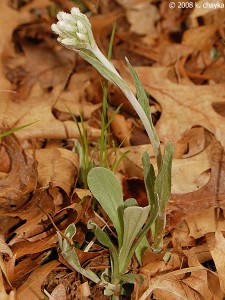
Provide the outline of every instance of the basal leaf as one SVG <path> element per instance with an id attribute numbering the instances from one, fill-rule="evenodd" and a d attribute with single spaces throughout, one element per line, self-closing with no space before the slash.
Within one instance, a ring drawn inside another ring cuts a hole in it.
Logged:
<path id="1" fill-rule="evenodd" d="M 127 259 L 133 243 L 135 239 L 139 233 L 148 217 L 149 213 L 150 206 L 144 207 L 144 208 L 136 206 L 131 206 L 133 207 L 129 207 L 124 210 L 124 233 L 123 242 L 119 255 L 120 272 L 121 271 L 125 272 L 127 267 L 129 263 Z"/>
<path id="2" fill-rule="evenodd" d="M 74 248 L 71 245 L 67 239 L 63 238 L 64 237 L 58 231 L 57 233 L 59 240 L 59 246 L 62 252 L 61 253 L 62 256 L 71 266 L 73 268 L 84 276 L 97 283 L 100 281 L 99 277 L 93 272 L 91 270 L 85 269 L 81 266 L 77 255 Z M 75 224 L 70 224 L 66 229 L 64 235 L 71 239 L 72 239 L 76 232 L 76 228 Z"/>
<path id="3" fill-rule="evenodd" d="M 78 257 L 74 249 L 72 249 L 66 252 L 62 252 L 61 254 L 63 257 L 70 265 L 72 267 L 78 272 L 84 276 L 88 278 L 94 282 L 96 283 L 100 282 L 100 280 L 98 276 L 95 273 L 88 269 L 87 270 L 81 267 Z"/>
<path id="4" fill-rule="evenodd" d="M 87 182 L 88 180 L 88 185 L 94 197 L 96 198 L 111 220 L 112 221 L 118 236 L 119 244 L 120 246 L 122 242 L 123 226 L 123 221 L 122 217 L 123 213 L 123 196 L 121 186 L 119 181 L 114 173 L 107 169 L 102 167 L 96 167 L 91 169 L 88 175 Z"/>

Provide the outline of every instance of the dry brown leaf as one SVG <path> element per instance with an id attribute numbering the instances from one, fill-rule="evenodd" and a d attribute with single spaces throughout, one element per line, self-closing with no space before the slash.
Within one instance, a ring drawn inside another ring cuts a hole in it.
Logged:
<path id="1" fill-rule="evenodd" d="M 205 85 L 203 86 L 190 86 L 172 83 L 168 78 L 168 73 L 169 69 L 161 67 L 150 68 L 144 67 L 138 67 L 137 70 L 141 80 L 145 88 L 160 104 L 163 108 L 162 114 L 156 126 L 157 131 L 161 140 L 165 142 L 169 140 L 173 141 L 176 147 L 177 141 L 181 139 L 185 131 L 186 131 L 195 126 L 201 126 L 214 134 L 221 143 L 224 147 L 225 143 L 224 134 L 225 121 L 224 117 L 216 112 L 213 107 L 213 103 L 223 103 L 225 98 L 225 92 L 223 84 L 217 84 L 210 86 Z"/>
<path id="2" fill-rule="evenodd" d="M 215 240 L 213 237 L 213 240 L 211 239 L 208 241 L 209 249 L 213 259 L 218 273 L 221 291 L 222 290 L 224 294 L 225 292 L 225 271 L 224 273 L 225 267 L 225 259 L 224 261 L 225 253 L 225 239 L 223 235 L 220 230 L 222 229 L 217 229 L 215 232 Z M 225 231 L 224 228 L 223 231 Z"/>
<path id="3" fill-rule="evenodd" d="M 113 118 L 111 124 L 110 124 L 112 132 L 118 139 L 120 144 L 121 144 L 125 147 L 130 146 L 130 140 L 132 127 L 131 129 L 130 124 L 125 118 L 122 114 L 117 114 L 113 116 Z M 108 116 L 111 117 L 111 114 Z"/>
<path id="4" fill-rule="evenodd" d="M 27 42 L 29 35 L 29 26 L 27 29 L 28 33 L 25 33 L 25 39 L 19 36 L 20 44 L 24 54 L 23 58 L 23 62 L 21 65 L 21 57 L 16 57 L 8 62 L 6 60 L 6 65 L 8 66 L 7 77 L 11 79 L 13 90 L 16 90 L 16 94 L 11 96 L 18 101 L 25 101 L 29 95 L 33 85 L 38 83 L 43 91 L 51 90 L 54 86 L 64 85 L 74 65 L 74 56 L 73 52 L 67 51 L 64 47 L 59 51 L 53 47 L 53 43 L 47 34 L 44 38 L 46 41 L 42 42 L 38 47 L 34 44 Z M 42 28 L 37 27 L 36 31 L 43 32 Z M 34 26 L 32 23 L 31 27 L 34 31 Z"/>
<path id="5" fill-rule="evenodd" d="M 214 106 L 215 103 L 220 104 L 224 103 L 225 95 L 225 90 L 223 84 L 207 85 L 200 86 L 196 85 L 191 85 L 179 84 L 172 82 L 169 78 L 169 73 L 174 69 L 163 67 L 136 67 L 136 70 L 145 89 L 160 105 L 163 108 L 161 116 L 156 125 L 156 129 L 160 139 L 164 144 L 169 140 L 173 142 L 176 150 L 176 144 L 183 136 L 185 132 L 196 126 L 200 126 L 206 129 L 215 135 L 216 138 L 224 147 L 225 143 L 224 133 L 225 121 L 224 116 L 215 111 Z M 131 84 L 131 79 L 128 70 L 124 66 L 124 62 L 116 65 L 124 79 Z"/>
<path id="6" fill-rule="evenodd" d="M 37 300 L 42 299 L 44 295 L 41 290 L 41 286 L 44 280 L 48 275 L 51 271 L 59 265 L 59 262 L 55 260 L 52 261 L 34 270 L 27 280 L 21 285 L 17 291 L 16 296 L 17 294 L 17 300 L 22 300 L 26 299 L 33 300 Z"/>
<path id="7" fill-rule="evenodd" d="M 16 294 L 14 290 L 11 290 L 10 293 L 7 293 L 4 285 L 2 272 L 0 268 L 0 299 L 3 300 L 16 300 Z"/>
<path id="8" fill-rule="evenodd" d="M 40 253 L 46 250 L 51 248 L 55 248 L 57 245 L 58 240 L 56 236 L 54 237 L 41 238 L 39 235 L 37 241 L 29 241 L 17 242 L 12 246 L 12 250 L 16 258 L 19 259 L 23 256 L 38 253 Z"/>
<path id="9" fill-rule="evenodd" d="M 211 167 L 209 156 L 211 149 L 212 148 L 208 148 L 194 156 L 183 159 L 174 159 L 172 166 L 172 193 L 176 194 L 181 193 L 185 193 L 192 192 L 199 189 L 203 186 L 207 184 L 210 179 L 210 173 L 206 173 L 203 177 L 204 172 L 210 169 Z M 119 170 L 131 178 L 132 177 L 136 177 L 143 178 L 143 168 L 141 159 L 144 152 L 146 151 L 151 154 L 152 150 L 150 145 L 138 145 L 140 146 L 126 147 L 122 148 L 118 150 L 119 156 L 123 153 L 128 150 L 130 151 L 123 160 L 120 165 Z M 155 167 L 155 159 L 151 157 L 151 161 Z"/>
<path id="10" fill-rule="evenodd" d="M 1 278 L 0 283 L 1 281 L 0 292 L 0 297 L 2 297 L 4 298 L 2 294 L 1 296 L 1 291 L 4 295 L 5 291 L 4 284 L 2 279 L 2 275 L 3 275 L 8 285 L 11 289 L 13 289 L 10 276 L 13 271 L 14 271 L 15 261 L 13 254 L 11 250 L 7 244 L 4 240 L 2 236 L 0 236 L 0 273 Z M 5 255 L 5 259 L 4 257 Z"/>
<path id="11" fill-rule="evenodd" d="M 202 266 L 193 267 L 177 270 L 167 274 L 160 276 L 155 277 L 150 279 L 148 286 L 144 293 L 142 291 L 141 297 L 138 298 L 138 300 L 144 300 L 153 293 L 156 299 L 177 300 L 182 300 L 191 299 L 196 300 L 196 299 L 200 300 L 202 299 L 197 291 L 192 289 L 183 282 L 184 275 L 191 272 L 191 274 L 204 268 Z M 207 282 L 204 283 L 207 285 Z"/>
<path id="12" fill-rule="evenodd" d="M 58 187 L 62 188 L 69 196 L 72 188 L 76 181 L 78 176 L 79 164 L 78 155 L 68 150 L 59 148 L 48 148 L 46 149 L 40 149 L 36 151 L 36 156 L 38 164 L 37 168 L 38 174 L 38 181 L 40 186 L 46 188 L 49 186 Z"/>
<path id="13" fill-rule="evenodd" d="M 214 36 L 217 29 L 217 26 L 215 25 L 208 25 L 206 26 L 201 26 L 196 28 L 192 28 L 188 30 L 185 31 L 182 38 L 182 44 L 186 45 L 191 46 L 196 50 L 206 50 L 211 48 L 213 44 L 214 40 Z"/>
<path id="14" fill-rule="evenodd" d="M 86 300 L 88 296 L 89 297 L 91 294 L 90 287 L 88 282 L 86 282 L 84 283 L 79 285 L 78 289 L 80 296 L 79 298 L 82 300 Z"/>
<path id="15" fill-rule="evenodd" d="M 194 238 L 197 239 L 207 234 L 208 233 L 216 232 L 218 230 L 225 231 L 225 220 L 224 218 L 220 220 L 216 220 L 216 212 L 215 208 L 211 208 L 203 211 L 205 213 L 201 212 L 195 213 L 191 215 L 186 217 L 185 220 L 189 228 L 189 235 Z"/>
<path id="16" fill-rule="evenodd" d="M 8 207 L 18 207 L 22 205 L 26 202 L 27 196 L 29 193 L 35 190 L 37 182 L 37 175 L 34 160 L 33 154 L 30 155 L 23 150 L 14 136 L 10 135 L 5 137 L 3 141 L 4 146 L 10 158 L 11 168 L 7 176 L 0 180 L 0 188 L 1 186 L 0 197 L 1 207 L 5 209 Z"/>
<path id="17" fill-rule="evenodd" d="M 166 253 L 167 252 L 164 252 L 160 254 L 155 254 L 150 251 L 151 250 L 146 250 L 146 251 L 143 257 L 143 265 L 140 269 L 140 274 L 146 275 L 150 278 L 158 275 L 159 274 L 163 274 L 168 272 L 168 273 L 177 269 L 179 269 L 182 263 L 182 257 L 176 253 L 171 252 L 171 255 L 169 261 L 167 262 L 164 261 L 163 258 Z"/>
<path id="18" fill-rule="evenodd" d="M 45 7 L 49 5 L 49 0 L 38 0 L 34 1 L 29 5 L 24 8 L 20 11 L 15 10 L 9 7 L 9 2 L 6 0 L 1 0 L 0 5 L 0 38 L 1 42 L 0 51 L 0 59 L 1 63 L 0 68 L 0 85 L 2 89 L 11 90 L 11 87 L 8 80 L 6 79 L 3 66 L 2 64 L 5 58 L 14 55 L 14 51 L 12 41 L 13 32 L 19 25 L 31 22 L 37 18 L 31 13 L 33 7 Z M 7 94 L 3 93 L 3 97 L 7 98 Z"/>
<path id="19" fill-rule="evenodd" d="M 50 294 L 51 298 L 50 300 L 67 300 L 67 297 L 65 288 L 63 284 L 58 284 L 54 289 L 51 294 L 51 296 Z"/>
<path id="20" fill-rule="evenodd" d="M 14 269 L 14 271 L 10 278 L 14 287 L 17 288 L 24 283 L 27 279 L 30 273 L 42 265 L 45 260 L 49 259 L 50 251 L 47 251 L 42 254 L 38 255 L 27 255 L 29 256 L 23 258 L 18 261 Z"/>
<path id="21" fill-rule="evenodd" d="M 128 20 L 131 25 L 130 31 L 141 35 L 147 35 L 151 38 L 156 38 L 158 37 L 158 33 L 156 29 L 156 22 L 160 19 L 160 15 L 158 9 L 155 5 L 153 5 L 148 2 L 144 3 L 142 3 L 135 5 L 132 6 L 126 10 L 126 15 Z"/>
<path id="22" fill-rule="evenodd" d="M 218 142 L 214 141 L 212 145 L 210 156 L 211 173 L 209 182 L 206 185 L 194 192 L 187 193 L 183 194 L 176 194 L 172 195 L 172 199 L 168 207 L 168 225 L 172 227 L 176 224 L 181 220 L 183 216 L 188 216 L 189 214 L 193 214 L 193 210 L 196 212 L 201 212 L 202 210 L 209 209 L 215 207 L 219 207 L 224 208 L 224 201 L 225 187 L 223 184 L 225 176 L 225 168 L 224 159 L 222 155 L 223 150 Z"/>

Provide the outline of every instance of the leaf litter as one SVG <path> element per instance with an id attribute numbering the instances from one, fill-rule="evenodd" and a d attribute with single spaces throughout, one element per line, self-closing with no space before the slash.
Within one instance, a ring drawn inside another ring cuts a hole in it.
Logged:
<path id="1" fill-rule="evenodd" d="M 38 0 L 30 1 L 13 1 L 1 0 L 0 7 L 0 122 L 1 132 L 37 121 L 24 129 L 1 139 L 0 160 L 0 271 L 1 299 L 97 299 L 107 299 L 101 287 L 92 283 L 74 271 L 60 255 L 56 230 L 63 232 L 69 224 L 76 223 L 77 231 L 74 240 L 80 262 L 95 271 L 109 269 L 108 253 L 104 248 L 95 243 L 87 229 L 87 223 L 90 219 L 101 227 L 110 224 L 102 211 L 101 218 L 93 208 L 90 192 L 83 189 L 78 180 L 80 164 L 78 155 L 73 151 L 74 141 L 80 139 L 79 132 L 66 107 L 68 106 L 79 122 L 81 112 L 86 126 L 90 150 L 98 143 L 101 131 L 100 120 L 103 93 L 102 88 L 103 79 L 89 66 L 78 57 L 58 44 L 50 29 L 58 10 L 68 11 L 79 2 Z M 225 217 L 224 212 L 224 180 L 225 176 L 224 153 L 225 103 L 224 80 L 224 9 L 189 9 L 169 8 L 167 1 L 125 0 L 79 1 L 80 8 L 89 15 L 97 43 L 103 52 L 107 53 L 112 24 L 117 19 L 117 26 L 113 49 L 113 62 L 122 76 L 129 84 L 131 89 L 135 90 L 128 71 L 124 63 L 124 55 L 133 64 L 149 97 L 154 123 L 163 148 L 166 142 L 172 141 L 175 147 L 175 156 L 172 169 L 172 196 L 167 208 L 167 220 L 164 253 L 154 254 L 147 250 L 143 258 L 143 264 L 138 269 L 134 259 L 130 268 L 134 273 L 139 272 L 144 278 L 143 284 L 136 282 L 131 299 L 223 299 L 225 293 L 224 248 Z M 135 197 L 143 207 L 146 203 L 141 156 L 147 149 L 154 165 L 153 153 L 144 129 L 132 108 L 116 87 L 109 85 L 109 117 L 121 103 L 120 111 L 114 118 L 111 125 L 110 139 L 118 147 L 117 156 L 129 151 L 118 167 L 118 175 L 123 186 L 124 196 Z M 197 2 L 201 7 L 204 1 Z M 93 251 L 86 251 L 89 246 Z"/>

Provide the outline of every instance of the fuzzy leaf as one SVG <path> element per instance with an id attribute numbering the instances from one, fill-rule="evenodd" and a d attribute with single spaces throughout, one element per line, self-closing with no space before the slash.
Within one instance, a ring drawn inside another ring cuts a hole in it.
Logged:
<path id="1" fill-rule="evenodd" d="M 123 242 L 119 255 L 119 259 L 120 271 L 121 271 L 125 272 L 127 267 L 129 263 L 126 258 L 128 258 L 128 255 L 131 249 L 133 243 L 143 226 L 149 214 L 149 212 L 150 206 L 144 207 L 145 208 L 134 206 L 130 207 L 129 207 L 124 210 L 124 233 Z"/>
<path id="2" fill-rule="evenodd" d="M 119 242 L 121 245 L 122 241 L 123 227 L 123 222 L 122 218 L 123 210 L 123 196 L 121 186 L 115 174 L 109 170 L 105 168 L 101 167 L 92 168 L 88 174 L 87 182 L 88 180 L 88 185 L 94 197 L 96 198 L 111 220 L 112 221 L 117 233 Z"/>
<path id="3" fill-rule="evenodd" d="M 88 269 L 87 270 L 81 267 L 78 257 L 74 249 L 72 247 L 72 249 L 66 252 L 62 252 L 61 254 L 63 257 L 70 265 L 72 267 L 78 272 L 89 279 L 96 283 L 100 282 L 100 280 L 98 276 L 95 273 Z"/>
<path id="4" fill-rule="evenodd" d="M 162 158 L 162 162 L 161 167 L 155 181 L 155 193 L 158 194 L 159 198 L 159 204 L 160 210 L 164 210 L 169 199 L 171 195 L 171 177 L 172 161 L 174 150 L 173 144 L 170 142 L 165 145 L 164 154 Z"/>
<path id="5" fill-rule="evenodd" d="M 137 74 L 137 73 L 133 67 L 129 62 L 127 58 L 126 57 L 126 62 L 128 66 L 132 76 L 133 80 L 135 84 L 137 96 L 139 102 L 144 112 L 148 119 L 150 127 L 151 132 L 149 132 L 151 141 L 155 154 L 157 153 L 156 157 L 157 160 L 158 158 L 157 156 L 159 156 L 159 160 L 162 158 L 160 158 L 161 154 L 159 146 L 160 146 L 160 142 L 152 121 L 151 114 L 149 106 L 149 100 L 143 87 Z"/>
<path id="6" fill-rule="evenodd" d="M 145 250 L 149 248 L 150 246 L 146 237 L 147 236 L 144 236 L 138 245 L 135 251 L 135 254 L 138 261 L 141 266 L 142 264 L 142 258 Z"/>
<path id="7" fill-rule="evenodd" d="M 148 153 L 145 151 L 142 157 L 142 161 L 144 172 L 144 179 L 147 196 L 150 205 L 152 210 L 155 205 L 156 201 L 157 201 L 154 189 L 155 180 L 156 178 L 153 166 L 150 162 L 150 158 Z"/>
<path id="8" fill-rule="evenodd" d="M 120 78 L 114 73 L 98 59 L 96 55 L 94 55 L 91 51 L 84 49 L 83 49 L 78 52 L 82 58 L 92 65 L 104 78 L 113 83 L 121 89 L 126 89 L 127 87 L 124 81 Z"/>
<path id="9" fill-rule="evenodd" d="M 130 207 L 133 206 L 138 206 L 138 201 L 137 203 L 136 199 L 132 198 L 129 198 L 125 200 L 124 203 L 124 208 Z"/>
<path id="10" fill-rule="evenodd" d="M 61 253 L 62 257 L 69 263 L 71 267 L 73 267 L 76 271 L 80 273 L 84 276 L 97 283 L 100 281 L 99 277 L 93 272 L 91 270 L 87 270 L 81 267 L 78 257 L 74 249 L 67 240 L 61 236 L 60 232 L 57 232 L 57 233 L 59 240 L 59 246 L 62 252 Z M 64 234 L 69 238 L 72 239 L 76 232 L 76 228 L 75 224 L 70 224 L 66 229 Z"/>
<path id="11" fill-rule="evenodd" d="M 121 276 L 121 281 L 125 283 L 133 283 L 133 284 L 135 283 L 138 278 L 141 283 L 143 283 L 143 281 L 144 281 L 142 276 L 138 274 L 135 274 L 129 273 Z"/>
<path id="12" fill-rule="evenodd" d="M 87 226 L 88 228 L 89 229 L 94 230 L 94 233 L 100 243 L 104 246 L 105 246 L 111 251 L 117 252 L 115 247 L 111 241 L 109 237 L 98 225 L 91 221 L 89 221 Z"/>

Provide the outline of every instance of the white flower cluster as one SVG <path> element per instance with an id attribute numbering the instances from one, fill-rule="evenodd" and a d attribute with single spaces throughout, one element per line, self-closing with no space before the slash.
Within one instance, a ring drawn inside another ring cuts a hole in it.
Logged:
<path id="1" fill-rule="evenodd" d="M 91 49 L 96 47 L 96 45 L 92 32 L 90 23 L 86 15 L 82 14 L 79 9 L 75 7 L 71 9 L 71 14 L 69 14 L 64 12 L 60 12 L 56 15 L 58 20 L 57 24 L 52 24 L 51 28 L 58 36 L 57 40 L 66 47 L 76 51 L 80 49 Z"/>

